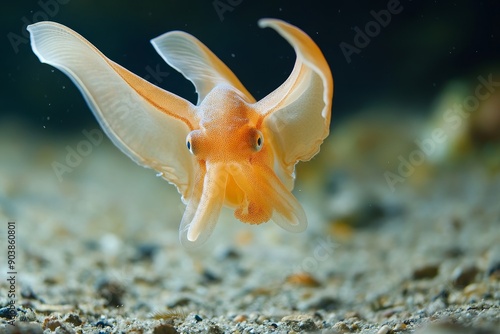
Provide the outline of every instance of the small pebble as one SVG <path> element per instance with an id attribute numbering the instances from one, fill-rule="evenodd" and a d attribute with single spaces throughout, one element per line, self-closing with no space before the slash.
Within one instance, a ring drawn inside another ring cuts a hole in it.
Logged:
<path id="1" fill-rule="evenodd" d="M 241 256 L 236 250 L 232 248 L 227 248 L 229 249 L 226 249 L 221 253 L 217 256 L 220 260 L 233 259 L 239 259 Z"/>
<path id="2" fill-rule="evenodd" d="M 240 315 L 235 316 L 233 319 L 234 322 L 242 322 L 247 320 L 247 316 L 245 315 L 240 314 Z"/>
<path id="3" fill-rule="evenodd" d="M 48 329 L 52 331 L 55 331 L 56 328 L 61 326 L 61 324 L 58 319 L 54 316 L 48 316 L 50 317 L 45 318 L 42 325 L 43 327 L 43 329 Z"/>
<path id="4" fill-rule="evenodd" d="M 259 315 L 257 319 L 255 321 L 259 324 L 265 323 L 264 322 L 269 320 L 269 318 L 263 315 Z"/>
<path id="5" fill-rule="evenodd" d="M 154 257 L 160 248 L 158 245 L 152 244 L 141 244 L 136 247 L 136 253 L 131 259 L 132 262 L 147 261 L 151 261 L 155 258 Z"/>
<path id="6" fill-rule="evenodd" d="M 433 314 L 437 312 L 446 308 L 446 304 L 444 303 L 442 299 L 437 299 L 432 302 L 431 302 L 427 308 L 427 312 L 430 314 Z"/>
<path id="7" fill-rule="evenodd" d="M 100 238 L 99 243 L 100 249 L 102 252 L 102 254 L 108 257 L 115 257 L 121 252 L 123 247 L 121 238 L 114 234 L 110 233 L 106 234 L 105 234 Z"/>
<path id="8" fill-rule="evenodd" d="M 299 314 L 297 315 L 293 315 L 285 316 L 280 320 L 283 322 L 297 322 L 309 320 L 311 320 L 314 318 L 310 315 L 304 314 Z"/>
<path id="9" fill-rule="evenodd" d="M 316 311 L 317 312 L 314 312 L 313 316 L 318 320 L 323 320 L 323 316 L 320 312 Z"/>
<path id="10" fill-rule="evenodd" d="M 275 329 L 279 328 L 277 327 L 279 326 L 275 323 L 271 323 L 268 327 Z"/>
<path id="11" fill-rule="evenodd" d="M 360 329 L 359 326 L 359 322 L 357 322 L 350 325 L 350 330 L 353 331 L 358 331 Z"/>
<path id="12" fill-rule="evenodd" d="M 287 277 L 285 281 L 288 283 L 295 285 L 305 286 L 312 287 L 318 287 L 321 285 L 319 281 L 313 276 L 310 274 L 306 272 L 302 272 L 298 273 L 292 274 Z"/>
<path id="13" fill-rule="evenodd" d="M 464 295 L 470 297 L 474 295 L 476 296 L 480 296 L 486 293 L 488 289 L 486 285 L 482 283 L 474 283 L 465 287 L 463 290 Z"/>
<path id="14" fill-rule="evenodd" d="M 488 276 L 492 276 L 495 277 L 500 278 L 500 246 L 497 246 L 491 250 L 489 255 L 489 259 L 487 269 L 486 271 Z"/>
<path id="15" fill-rule="evenodd" d="M 454 246 L 448 249 L 444 252 L 444 256 L 450 258 L 457 258 L 464 255 L 465 251 L 459 247 L 458 246 Z"/>
<path id="16" fill-rule="evenodd" d="M 250 321 L 258 321 L 256 320 L 260 317 L 259 313 L 253 312 L 249 314 L 248 317 Z"/>
<path id="17" fill-rule="evenodd" d="M 430 279 L 436 277 L 439 271 L 439 266 L 435 264 L 429 264 L 424 266 L 417 268 L 413 271 L 412 278 L 416 280 L 425 279 Z"/>
<path id="18" fill-rule="evenodd" d="M 397 324 L 393 329 L 393 331 L 398 332 L 403 331 L 407 329 L 407 325 L 403 323 L 399 323 L 401 324 Z"/>
<path id="19" fill-rule="evenodd" d="M 112 325 L 110 323 L 103 319 L 102 319 L 98 321 L 94 324 L 94 326 L 103 328 L 108 327 L 112 327 Z"/>
<path id="20" fill-rule="evenodd" d="M 386 325 L 382 326 L 377 332 L 377 334 L 387 334 L 391 331 L 390 327 L 389 327 Z"/>
<path id="21" fill-rule="evenodd" d="M 37 316 L 35 312 L 30 308 L 27 309 L 22 311 L 22 312 L 19 316 L 18 320 L 22 322 L 28 322 L 35 321 L 37 320 Z"/>
<path id="22" fill-rule="evenodd" d="M 301 332 L 306 331 L 312 331 L 317 330 L 317 326 L 316 325 L 312 319 L 306 319 L 308 320 L 300 321 L 298 324 L 298 328 L 299 328 Z"/>
<path id="23" fill-rule="evenodd" d="M 347 324 L 341 321 L 339 322 L 337 322 L 333 327 L 334 330 L 341 333 L 350 332 L 351 332 L 351 330 Z"/>
<path id="24" fill-rule="evenodd" d="M 337 220 L 333 222 L 332 222 L 330 226 L 329 227 L 329 232 L 333 235 L 334 235 L 336 239 L 340 239 L 344 241 L 348 241 L 349 240 L 353 237 L 354 233 L 354 229 L 350 223 L 342 221 L 343 220 Z"/>
<path id="25" fill-rule="evenodd" d="M 315 298 L 308 301 L 300 305 L 299 309 L 304 311 L 307 310 L 319 310 L 330 311 L 334 310 L 338 308 L 340 303 L 336 298 L 329 296 L 322 296 Z"/>
<path id="26" fill-rule="evenodd" d="M 172 325 L 166 324 L 160 324 L 153 329 L 153 334 L 177 334 L 178 332 Z"/>
<path id="27" fill-rule="evenodd" d="M 12 319 L 13 318 L 17 315 L 17 311 L 14 309 L 9 308 L 11 307 L 2 307 L 4 308 L 0 308 L 0 317 L 8 319 Z"/>
<path id="28" fill-rule="evenodd" d="M 123 285 L 118 282 L 109 280 L 105 278 L 103 278 L 97 281 L 96 288 L 97 292 L 100 297 L 106 300 L 107 305 L 113 307 L 119 307 L 124 305 L 122 299 L 125 293 L 125 289 Z"/>
<path id="29" fill-rule="evenodd" d="M 345 318 L 348 319 L 356 318 L 358 319 L 362 319 L 361 315 L 357 312 L 353 311 L 350 311 L 345 313 Z"/>
<path id="30" fill-rule="evenodd" d="M 83 322 L 77 314 L 70 313 L 72 314 L 68 314 L 64 320 L 66 322 L 71 324 L 76 327 L 80 326 L 84 323 Z"/>
<path id="31" fill-rule="evenodd" d="M 500 278 L 500 262 L 495 264 L 494 264 L 488 268 L 487 272 L 488 276 L 493 277 L 495 277 Z"/>
<path id="32" fill-rule="evenodd" d="M 455 287 L 460 287 L 462 288 L 472 283 L 475 279 L 479 271 L 477 267 L 474 265 L 471 265 L 463 267 L 458 267 L 453 271 L 452 276 L 452 282 Z"/>
<path id="33" fill-rule="evenodd" d="M 203 282 L 208 283 L 217 283 L 221 281 L 221 279 L 210 270 L 209 269 L 205 269 L 202 274 L 202 276 Z"/>

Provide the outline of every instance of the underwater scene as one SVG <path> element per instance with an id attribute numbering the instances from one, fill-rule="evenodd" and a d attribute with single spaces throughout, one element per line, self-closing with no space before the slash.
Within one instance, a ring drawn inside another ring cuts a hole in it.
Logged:
<path id="1" fill-rule="evenodd" d="M 62 0 L 12 2 L 0 12 L 2 35 L 0 103 L 0 333 L 155 333 L 345 333 L 500 334 L 500 6 L 496 1 L 291 1 L 277 0 L 145 1 L 137 2 Z"/>

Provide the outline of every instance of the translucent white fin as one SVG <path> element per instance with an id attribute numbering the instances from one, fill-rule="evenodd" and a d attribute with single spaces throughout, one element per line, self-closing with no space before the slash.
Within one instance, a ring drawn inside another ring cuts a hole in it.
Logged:
<path id="1" fill-rule="evenodd" d="M 184 199 L 188 199 L 195 172 L 194 159 L 185 147 L 185 138 L 198 122 L 195 116 L 195 107 L 186 100 L 153 85 L 106 58 L 100 51 L 81 36 L 65 26 L 51 22 L 41 22 L 29 26 L 32 48 L 41 61 L 56 67 L 69 76 L 80 90 L 103 129 L 117 147 L 137 163 L 161 172 L 164 178 L 177 186 Z"/>
<path id="2" fill-rule="evenodd" d="M 294 48 L 297 58 L 292 72 L 286 81 L 274 91 L 254 105 L 255 109 L 265 117 L 263 124 L 270 130 L 271 138 L 268 139 L 273 143 L 279 163 L 275 168 L 279 176 L 288 175 L 282 181 L 290 190 L 293 186 L 294 166 L 299 161 L 306 161 L 312 158 L 319 150 L 320 145 L 329 133 L 329 129 L 333 91 L 333 79 L 328 65 L 321 51 L 308 35 L 301 30 L 283 21 L 274 19 L 262 19 L 258 21 L 260 27 L 271 27 L 286 39 Z"/>
<path id="3" fill-rule="evenodd" d="M 190 34 L 180 31 L 171 31 L 151 40 L 151 42 L 157 51 L 167 63 L 181 73 L 194 84 L 198 95 L 198 105 L 215 86 L 222 83 L 230 85 L 236 89 L 241 97 L 250 104 L 256 101 L 230 69 L 202 43 Z"/>

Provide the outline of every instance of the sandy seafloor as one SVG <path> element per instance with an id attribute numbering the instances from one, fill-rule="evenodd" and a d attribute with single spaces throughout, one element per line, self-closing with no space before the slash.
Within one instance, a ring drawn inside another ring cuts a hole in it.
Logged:
<path id="1" fill-rule="evenodd" d="M 74 148 L 86 137 L 77 132 L 73 138 L 50 138 L 50 129 L 28 130 L 15 124 L 4 123 L 0 132 L 0 206 L 2 270 L 6 277 L 7 221 L 16 221 L 16 319 L 8 319 L 3 308 L 0 333 L 405 333 L 500 333 L 500 172 L 475 158 L 465 158 L 455 165 L 442 167 L 422 166 L 393 192 L 389 191 L 381 169 L 358 160 L 359 170 L 350 167 L 345 158 L 328 156 L 336 147 L 325 147 L 316 160 L 299 166 L 296 194 L 305 207 L 309 220 L 309 230 L 300 234 L 291 234 L 270 223 L 259 226 L 249 226 L 236 221 L 229 210 L 224 212 L 209 242 L 199 250 L 187 251 L 178 242 L 178 226 L 184 208 L 176 189 L 147 169 L 137 166 L 107 141 L 99 145 L 59 182 L 51 166 L 52 161 L 64 162 L 67 145 Z M 8 284 L 4 278 L 0 282 L 0 306 L 6 306 Z M 351 149 L 348 155 L 360 158 L 367 152 Z M 406 152 L 396 150 L 393 159 Z M 401 141 L 394 135 L 390 144 Z M 8 325 L 7 321 L 15 321 L 16 327 Z M 342 130 L 332 140 L 339 140 Z"/>

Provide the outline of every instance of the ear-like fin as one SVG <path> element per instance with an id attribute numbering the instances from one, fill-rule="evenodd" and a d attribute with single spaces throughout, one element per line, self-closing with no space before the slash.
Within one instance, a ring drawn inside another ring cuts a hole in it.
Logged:
<path id="1" fill-rule="evenodd" d="M 100 51 L 81 36 L 65 26 L 51 22 L 41 22 L 29 26 L 32 48 L 41 61 L 58 68 L 70 77 L 82 93 L 103 129 L 117 147 L 137 163 L 161 172 L 166 180 L 176 185 L 185 200 L 189 197 L 195 170 L 194 160 L 184 145 L 187 134 L 197 125 L 194 106 L 186 100 L 153 85 L 106 58 Z"/>
<path id="2" fill-rule="evenodd" d="M 318 46 L 301 30 L 280 20 L 272 19 L 262 19 L 258 22 L 260 27 L 270 27 L 274 29 L 281 35 L 294 47 L 297 58 L 292 72 L 286 81 L 274 91 L 254 105 L 255 109 L 265 117 L 263 124 L 270 130 L 271 140 L 275 149 L 279 164 L 275 166 L 276 172 L 281 177 L 287 176 L 283 183 L 293 187 L 294 167 L 298 161 L 306 161 L 312 158 L 319 150 L 320 145 L 329 133 L 329 129 L 333 91 L 333 79 L 328 65 Z"/>
<path id="3" fill-rule="evenodd" d="M 222 83 L 229 84 L 238 90 L 241 97 L 250 103 L 254 103 L 255 100 L 230 69 L 214 54 L 202 43 L 190 34 L 180 31 L 171 31 L 151 40 L 151 42 L 156 50 L 165 61 L 172 67 L 181 73 L 194 84 L 198 95 L 198 105 L 215 86 Z"/>

